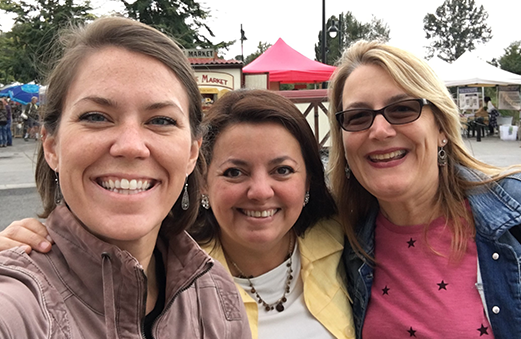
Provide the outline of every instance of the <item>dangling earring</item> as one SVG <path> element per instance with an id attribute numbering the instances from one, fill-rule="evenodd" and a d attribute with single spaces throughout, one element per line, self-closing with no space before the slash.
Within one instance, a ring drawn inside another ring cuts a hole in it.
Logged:
<path id="1" fill-rule="evenodd" d="M 59 182 L 59 178 L 57 170 L 57 168 L 54 170 L 55 174 L 55 182 L 56 188 L 55 186 L 54 196 L 55 204 L 58 205 L 62 202 L 63 198 L 61 191 Z"/>
<path id="2" fill-rule="evenodd" d="M 346 162 L 345 171 L 345 175 L 347 179 L 350 179 L 351 171 L 348 164 Z"/>
<path id="3" fill-rule="evenodd" d="M 303 206 L 305 206 L 309 203 L 310 195 L 309 191 L 306 191 L 304 198 L 304 201 Z"/>
<path id="4" fill-rule="evenodd" d="M 438 165 L 441 167 L 443 167 L 447 165 L 447 155 L 445 149 L 444 151 L 444 146 L 447 141 L 448 140 L 444 139 L 442 140 L 443 146 L 439 147 L 438 150 Z"/>
<path id="5" fill-rule="evenodd" d="M 187 175 L 184 188 L 184 192 L 182 198 L 181 204 L 181 208 L 186 211 L 189 208 L 190 204 L 188 190 L 188 177 Z"/>
<path id="6" fill-rule="evenodd" d="M 201 201 L 201 205 L 204 209 L 208 210 L 210 207 L 209 199 L 208 195 L 204 194 L 202 194 Z"/>

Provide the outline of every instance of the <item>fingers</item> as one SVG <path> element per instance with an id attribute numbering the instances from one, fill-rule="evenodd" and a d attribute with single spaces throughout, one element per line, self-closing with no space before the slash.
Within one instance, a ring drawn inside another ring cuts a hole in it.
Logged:
<path id="1" fill-rule="evenodd" d="M 30 247 L 25 249 L 27 253 L 30 253 L 31 249 L 44 253 L 50 251 L 52 244 L 52 239 L 50 238 L 44 225 L 35 219 L 25 219 L 11 223 L 4 231 L 0 232 L 0 250 L 2 250 L 16 246 L 25 245 Z"/>

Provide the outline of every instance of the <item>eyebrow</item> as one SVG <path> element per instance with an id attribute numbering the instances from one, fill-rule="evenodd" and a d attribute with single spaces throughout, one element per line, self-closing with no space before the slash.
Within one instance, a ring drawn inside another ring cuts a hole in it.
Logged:
<path id="1" fill-rule="evenodd" d="M 88 96 L 81 99 L 75 103 L 75 105 L 83 101 L 90 101 L 95 103 L 101 106 L 115 108 L 119 105 L 117 102 L 107 98 L 96 96 Z M 167 107 L 171 107 L 182 112 L 184 111 L 174 102 L 169 100 L 165 100 L 165 101 L 153 103 L 146 107 L 145 106 L 145 110 L 150 111 L 161 109 Z"/>
<path id="2" fill-rule="evenodd" d="M 404 93 L 392 96 L 385 100 L 385 104 L 384 107 L 393 103 L 401 100 L 410 98 L 410 95 Z M 368 108 L 368 104 L 365 102 L 361 101 L 357 101 L 357 102 L 350 103 L 350 105 L 345 109 L 344 110 L 360 108 Z"/>
<path id="3" fill-rule="evenodd" d="M 269 161 L 268 164 L 273 166 L 281 163 L 287 160 L 289 160 L 295 163 L 298 163 L 294 159 L 289 156 L 282 156 L 276 158 Z M 230 163 L 234 165 L 241 166 L 245 166 L 249 163 L 245 161 L 240 159 L 230 158 L 232 159 L 228 159 L 221 164 L 221 166 Z"/>

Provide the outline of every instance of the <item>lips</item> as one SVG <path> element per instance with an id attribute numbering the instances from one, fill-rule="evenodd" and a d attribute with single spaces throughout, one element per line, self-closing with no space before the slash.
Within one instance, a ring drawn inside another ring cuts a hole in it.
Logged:
<path id="1" fill-rule="evenodd" d="M 377 154 L 372 154 L 368 156 L 369 160 L 373 162 L 387 162 L 400 159 L 404 157 L 406 155 L 407 151 L 402 149 L 403 150 L 399 150 L 387 153 Z"/>
<path id="2" fill-rule="evenodd" d="M 278 210 L 278 209 L 258 210 L 251 210 L 239 209 L 242 213 L 249 217 L 258 218 L 265 218 L 273 216 Z"/>
<path id="3" fill-rule="evenodd" d="M 100 178 L 96 180 L 99 185 L 105 189 L 112 192 L 126 195 L 137 194 L 148 190 L 153 187 L 157 183 L 155 180 L 145 179 L 137 179 L 115 178 Z"/>

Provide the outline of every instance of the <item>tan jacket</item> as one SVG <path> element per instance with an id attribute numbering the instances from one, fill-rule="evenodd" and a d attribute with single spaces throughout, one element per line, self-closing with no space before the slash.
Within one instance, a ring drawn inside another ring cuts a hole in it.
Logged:
<path id="1" fill-rule="evenodd" d="M 345 285 L 345 275 L 341 258 L 344 245 L 344 234 L 341 226 L 335 219 L 321 221 L 308 230 L 303 237 L 298 237 L 298 241 L 301 258 L 301 275 L 304 287 L 303 293 L 306 306 L 310 312 L 335 338 L 344 339 L 350 339 L 355 338 L 352 310 Z M 237 285 L 246 308 L 253 338 L 258 339 L 258 304 L 244 289 Z M 214 241 L 202 248 L 229 270 L 221 245 Z"/>
<path id="2" fill-rule="evenodd" d="M 84 229 L 66 207 L 60 206 L 48 217 L 47 226 L 55 244 L 49 254 L 32 253 L 28 255 L 18 248 L 0 252 L 0 338 L 144 338 L 143 330 L 146 302 L 146 277 L 138 261 L 127 252 L 98 239 Z M 165 309 L 155 322 L 152 331 L 155 338 L 251 338 L 244 309 L 234 284 L 228 274 L 220 264 L 214 262 L 185 232 L 168 240 L 164 236 L 158 239 L 157 247 L 162 254 L 165 265 L 166 277 Z"/>

